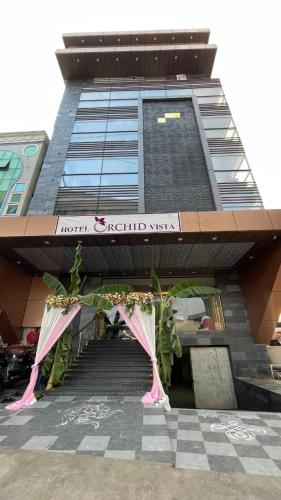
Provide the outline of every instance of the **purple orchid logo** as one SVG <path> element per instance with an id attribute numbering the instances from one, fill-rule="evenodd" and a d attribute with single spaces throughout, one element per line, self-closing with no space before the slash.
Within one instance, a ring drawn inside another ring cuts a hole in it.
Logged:
<path id="1" fill-rule="evenodd" d="M 103 217 L 99 217 L 95 216 L 95 219 L 96 223 L 97 223 L 104 226 L 106 225 L 105 218 Z"/>

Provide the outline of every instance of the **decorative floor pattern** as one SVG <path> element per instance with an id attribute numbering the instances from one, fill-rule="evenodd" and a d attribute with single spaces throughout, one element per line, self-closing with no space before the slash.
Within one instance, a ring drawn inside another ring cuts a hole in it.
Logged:
<path id="1" fill-rule="evenodd" d="M 175 466 L 179 468 L 211 470 L 221 472 L 237 472 L 251 474 L 276 475 L 281 477 L 281 413 L 258 413 L 243 411 L 186 410 L 180 409 L 174 409 L 169 413 L 165 414 L 174 456 Z"/>
<path id="2" fill-rule="evenodd" d="M 5 411 L 4 404 L 0 404 L 0 447 L 19 448 L 27 450 L 48 450 L 55 452 L 90 454 L 103 457 L 154 461 L 174 464 L 179 468 L 208 470 L 222 472 L 234 472 L 281 476 L 281 414 L 263 412 L 194 410 L 174 409 L 167 414 L 161 407 L 143 407 L 138 397 L 102 397 L 82 398 L 71 396 L 46 397 L 31 407 L 12 413 Z"/>
<path id="3" fill-rule="evenodd" d="M 171 463 L 173 457 L 169 435 L 163 408 L 144 408 L 139 397 L 102 397 L 82 398 L 71 396 L 60 396 L 56 397 L 46 397 L 29 408 L 22 409 L 15 413 L 11 413 L 4 409 L 4 404 L 0 405 L 0 447 L 21 448 L 27 450 L 46 450 L 71 453 L 84 453 L 104 457 L 149 460 Z"/>

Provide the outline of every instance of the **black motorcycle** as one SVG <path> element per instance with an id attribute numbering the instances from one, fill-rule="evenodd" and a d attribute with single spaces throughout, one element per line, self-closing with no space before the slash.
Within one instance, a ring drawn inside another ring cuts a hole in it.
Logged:
<path id="1" fill-rule="evenodd" d="M 26 379 L 30 376 L 31 371 L 34 360 L 31 350 L 27 350 L 19 354 L 13 354 L 9 360 L 8 357 L 8 352 L 0 353 L 0 391 L 3 391 L 4 388 L 8 388 L 13 387 L 16 382 Z"/>
<path id="2" fill-rule="evenodd" d="M 4 390 L 5 386 L 7 369 L 8 365 L 8 359 L 7 352 L 5 351 L 1 351 L 0 354 L 0 392 L 2 392 Z"/>

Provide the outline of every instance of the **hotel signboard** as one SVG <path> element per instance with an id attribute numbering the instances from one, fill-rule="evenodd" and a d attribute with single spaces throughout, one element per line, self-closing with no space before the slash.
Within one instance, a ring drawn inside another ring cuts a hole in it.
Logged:
<path id="1" fill-rule="evenodd" d="M 72 235 L 76 234 L 81 235 L 85 234 L 90 235 L 106 234 L 110 235 L 140 233 L 161 233 L 180 232 L 179 213 L 165 213 L 163 214 L 142 214 L 120 215 L 108 215 L 104 216 L 100 215 L 96 216 L 59 216 L 56 231 L 56 235 Z"/>

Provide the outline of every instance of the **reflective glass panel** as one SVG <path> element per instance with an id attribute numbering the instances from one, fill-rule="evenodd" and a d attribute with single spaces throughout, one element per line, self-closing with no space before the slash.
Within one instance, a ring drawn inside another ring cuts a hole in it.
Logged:
<path id="1" fill-rule="evenodd" d="M 102 175 L 101 178 L 101 186 L 122 185 L 137 185 L 138 183 L 138 175 L 136 174 L 122 174 L 114 175 L 108 174 L 110 175 Z"/>
<path id="2" fill-rule="evenodd" d="M 101 100 L 99 101 L 80 101 L 78 105 L 78 108 L 98 108 L 109 107 L 109 100 Z"/>
<path id="3" fill-rule="evenodd" d="M 61 182 L 61 187 L 65 187 L 94 186 L 99 186 L 100 182 L 100 175 L 70 175 L 68 176 L 66 175 L 62 177 Z"/>
<path id="4" fill-rule="evenodd" d="M 167 92 L 167 96 L 177 96 L 181 97 L 192 96 L 192 89 L 169 89 L 165 92 Z"/>
<path id="5" fill-rule="evenodd" d="M 133 100 L 134 99 L 128 100 L 130 99 L 125 100 L 125 99 L 123 100 L 111 100 L 110 103 L 110 107 L 131 107 L 135 106 L 136 108 L 138 105 L 138 101 L 137 99 Z"/>
<path id="6" fill-rule="evenodd" d="M 123 90 L 125 91 L 111 91 L 110 98 L 111 99 L 125 99 L 138 98 L 139 96 L 139 91 L 129 91 Z"/>
<path id="7" fill-rule="evenodd" d="M 212 160 L 214 169 L 217 170 L 249 170 L 249 166 L 245 157 L 246 156 L 232 155 L 225 156 L 221 155 L 217 155 L 219 156 L 212 156 Z"/>
<path id="8" fill-rule="evenodd" d="M 227 183 L 246 182 L 254 182 L 254 180 L 252 176 L 250 171 L 226 171 L 222 172 L 215 172 L 216 178 L 219 183 Z"/>
<path id="9" fill-rule="evenodd" d="M 85 100 L 106 100 L 110 98 L 110 92 L 82 92 L 80 96 L 80 101 Z"/>
<path id="10" fill-rule="evenodd" d="M 144 90 L 140 91 L 140 96 L 143 97 L 151 97 L 156 96 L 154 97 L 162 96 L 166 96 L 166 90 L 150 89 L 148 90 Z"/>
<path id="11" fill-rule="evenodd" d="M 223 92 L 221 87 L 211 87 L 209 88 L 193 88 L 193 93 L 197 96 L 210 96 L 219 95 L 223 95 Z"/>
<path id="12" fill-rule="evenodd" d="M 14 191 L 19 192 L 21 192 L 25 190 L 26 184 L 27 183 L 16 183 L 15 188 L 14 186 Z"/>
<path id="13" fill-rule="evenodd" d="M 119 131 L 137 131 L 138 129 L 138 120 L 134 120 L 126 119 L 122 120 L 115 119 L 111 120 L 108 120 L 107 125 L 107 130 L 108 132 Z"/>
<path id="14" fill-rule="evenodd" d="M 106 133 L 106 136 L 105 140 L 108 141 L 129 141 L 138 140 L 138 133 L 136 132 L 113 132 L 111 133 Z"/>
<path id="15" fill-rule="evenodd" d="M 5 213 L 9 215 L 16 215 L 18 209 L 18 205 L 9 205 L 7 208 Z"/>
<path id="16" fill-rule="evenodd" d="M 230 139 L 235 137 L 239 137 L 237 132 L 235 128 L 229 128 L 223 129 L 205 129 L 205 133 L 208 138 L 221 138 Z"/>
<path id="17" fill-rule="evenodd" d="M 105 139 L 105 133 L 83 133 L 79 134 L 72 134 L 71 137 L 71 142 L 97 142 L 104 141 Z"/>
<path id="18" fill-rule="evenodd" d="M 107 120 L 93 120 L 91 121 L 77 121 L 74 123 L 73 132 L 100 132 L 104 132 L 106 129 Z"/>
<path id="19" fill-rule="evenodd" d="M 64 173 L 67 174 L 99 174 L 101 171 L 102 162 L 102 158 L 98 158 L 100 159 L 88 159 L 70 160 L 66 161 L 64 167 Z"/>
<path id="20" fill-rule="evenodd" d="M 226 104 L 226 100 L 224 96 L 205 96 L 203 97 L 198 97 L 198 103 L 201 104 Z"/>
<path id="21" fill-rule="evenodd" d="M 222 116 L 220 117 L 202 117 L 204 128 L 227 128 L 232 127 L 230 128 L 235 128 L 234 122 L 232 121 L 231 117 L 228 117 Z"/>
<path id="22" fill-rule="evenodd" d="M 23 194 L 12 194 L 10 200 L 10 202 L 18 202 L 16 203 L 20 202 L 22 195 Z"/>
<path id="23" fill-rule="evenodd" d="M 137 173 L 138 169 L 138 160 L 137 158 L 127 157 L 124 157 L 120 158 L 104 158 L 102 168 L 102 173 L 127 173 L 125 172 L 132 173 Z"/>

